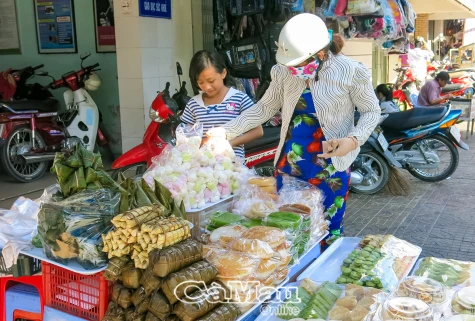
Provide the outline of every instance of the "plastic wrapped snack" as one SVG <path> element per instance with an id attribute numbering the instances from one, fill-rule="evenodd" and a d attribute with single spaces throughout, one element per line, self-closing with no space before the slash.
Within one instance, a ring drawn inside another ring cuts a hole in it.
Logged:
<path id="1" fill-rule="evenodd" d="M 415 269 L 414 275 L 426 277 L 436 280 L 446 286 L 450 287 L 454 287 L 470 285 L 471 281 L 471 271 L 474 267 L 474 263 L 454 260 L 442 259 L 427 257 L 421 260 L 419 264 Z"/>
<path id="2" fill-rule="evenodd" d="M 170 274 L 163 281 L 161 289 L 171 304 L 175 303 L 185 295 L 190 294 L 192 289 L 197 289 L 190 286 L 190 281 L 196 284 L 202 282 L 207 284 L 214 280 L 218 274 L 218 270 L 212 265 L 204 261 L 199 261 L 182 270 Z"/>
<path id="3" fill-rule="evenodd" d="M 234 279 L 242 279 L 248 277 L 253 276 L 257 269 L 260 263 L 260 259 L 257 257 L 251 256 L 244 253 L 222 249 L 210 249 L 207 253 L 205 257 L 208 261 L 216 267 L 219 273 L 218 276 L 220 277 Z"/>
<path id="4" fill-rule="evenodd" d="M 245 253 L 252 256 L 255 256 L 262 259 L 268 259 L 274 257 L 275 253 L 268 243 L 266 242 L 255 239 L 236 238 L 232 240 L 229 244 L 229 249 L 236 251 Z"/>
<path id="5" fill-rule="evenodd" d="M 448 297 L 447 293 L 447 289 L 440 283 L 434 280 L 422 277 L 412 276 L 404 279 L 399 285 L 397 289 L 394 294 L 401 297 L 407 297 L 416 298 L 423 301 L 428 304 L 434 308 L 438 308 L 438 310 L 441 310 L 446 302 Z"/>
<path id="6" fill-rule="evenodd" d="M 383 321 L 396 320 L 402 320 L 433 321 L 433 312 L 429 305 L 422 301 L 417 299 L 412 298 L 408 298 L 396 297 L 397 298 L 392 298 L 385 301 L 381 309 L 380 313 L 380 317 Z"/>
<path id="7" fill-rule="evenodd" d="M 254 177 L 249 179 L 248 180 L 248 184 L 253 186 L 257 186 L 259 190 L 263 192 L 269 194 L 270 198 L 276 201 L 277 197 L 277 193 L 276 180 L 274 177 Z"/>
<path id="8" fill-rule="evenodd" d="M 128 309 L 132 304 L 132 290 L 126 288 L 122 285 L 119 283 L 115 283 L 113 287 L 111 298 L 111 302 L 112 301 L 124 309 Z"/>
<path id="9" fill-rule="evenodd" d="M 203 254 L 202 244 L 196 241 L 190 239 L 160 250 L 155 250 L 149 253 L 150 263 L 153 268 L 153 273 L 159 277 L 165 277 L 170 273 L 178 271 L 184 267 L 201 260 Z"/>
<path id="10" fill-rule="evenodd" d="M 241 313 L 241 312 L 238 307 L 234 304 L 224 304 L 220 305 L 204 316 L 196 320 L 203 321 L 232 321 L 237 319 Z"/>
<path id="11" fill-rule="evenodd" d="M 214 243 L 218 243 L 219 242 L 221 237 L 232 238 L 237 238 L 242 236 L 247 230 L 247 228 L 243 226 L 239 225 L 233 225 L 231 226 L 223 226 L 216 229 L 210 234 L 210 236 L 209 240 Z"/>
<path id="12" fill-rule="evenodd" d="M 468 314 L 475 315 L 475 286 L 470 286 L 461 289 L 456 292 L 452 300 L 452 309 L 454 313 L 461 314 Z"/>
<path id="13" fill-rule="evenodd" d="M 198 290 L 192 293 L 183 299 L 174 306 L 173 312 L 183 321 L 193 321 L 205 315 L 217 306 L 218 306 L 220 302 L 225 302 L 225 298 L 229 297 L 229 292 L 222 283 L 216 281 L 216 291 Z"/>
<path id="14" fill-rule="evenodd" d="M 84 191 L 76 194 L 66 199 L 55 202 L 51 199 L 42 203 L 38 216 L 38 234 L 46 254 L 49 258 L 67 265 L 69 259 L 77 258 L 79 264 L 86 269 L 96 268 L 107 264 L 107 257 L 102 250 L 103 246 L 102 235 L 109 232 L 113 227 L 110 221 L 118 209 L 121 194 L 116 194 L 104 189 L 93 191 Z"/>
<path id="15" fill-rule="evenodd" d="M 271 248 L 276 248 L 282 245 L 285 241 L 285 232 L 278 228 L 266 226 L 255 226 L 257 227 L 252 227 L 246 230 L 240 235 L 242 238 L 259 240 L 265 242 L 269 244 Z"/>
<path id="16" fill-rule="evenodd" d="M 217 228 L 229 225 L 239 224 L 244 218 L 240 215 L 235 214 L 227 212 L 217 212 L 211 216 L 207 230 L 211 231 Z"/>
<path id="17" fill-rule="evenodd" d="M 243 188 L 239 197 L 236 197 L 233 206 L 233 213 L 236 214 L 243 215 L 249 219 L 262 219 L 266 218 L 269 214 L 278 210 L 278 207 L 275 201 L 271 196 L 271 195 L 261 190 L 258 186 L 254 185 L 249 185 Z"/>
<path id="18" fill-rule="evenodd" d="M 107 311 L 102 319 L 102 321 L 124 321 L 125 319 L 125 313 L 124 309 L 119 306 L 114 302 L 110 300 Z"/>
<path id="19" fill-rule="evenodd" d="M 379 2 L 374 0 L 348 0 L 348 2 L 346 12 L 347 15 L 366 15 L 374 13 L 380 9 Z"/>
<path id="20" fill-rule="evenodd" d="M 442 321 L 475 321 L 475 316 L 471 315 L 464 314 L 466 315 L 459 315 L 447 316 L 440 319 Z"/>
<path id="21" fill-rule="evenodd" d="M 152 295 L 149 304 L 149 310 L 153 315 L 161 320 L 163 320 L 172 312 L 172 308 L 168 300 L 161 290 L 156 290 Z"/>

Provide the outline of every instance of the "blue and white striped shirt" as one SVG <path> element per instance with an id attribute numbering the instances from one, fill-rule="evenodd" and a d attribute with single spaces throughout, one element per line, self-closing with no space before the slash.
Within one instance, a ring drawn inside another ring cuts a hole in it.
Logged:
<path id="1" fill-rule="evenodd" d="M 208 130 L 214 127 L 219 127 L 234 119 L 246 110 L 254 105 L 254 104 L 248 95 L 233 88 L 229 88 L 228 92 L 221 103 L 212 105 L 205 106 L 203 101 L 202 94 L 197 95 L 189 100 L 183 113 L 181 119 L 184 123 L 191 124 L 198 122 L 202 124 L 204 132 L 203 131 L 204 136 Z M 242 145 L 234 148 L 236 156 L 244 158 L 244 146 Z"/>

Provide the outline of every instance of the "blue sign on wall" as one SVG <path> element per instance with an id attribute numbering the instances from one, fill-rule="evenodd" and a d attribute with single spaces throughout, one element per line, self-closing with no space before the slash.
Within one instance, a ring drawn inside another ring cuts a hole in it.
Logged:
<path id="1" fill-rule="evenodd" d="M 148 17 L 160 18 L 171 19 L 171 0 L 139 0 L 139 16 Z"/>

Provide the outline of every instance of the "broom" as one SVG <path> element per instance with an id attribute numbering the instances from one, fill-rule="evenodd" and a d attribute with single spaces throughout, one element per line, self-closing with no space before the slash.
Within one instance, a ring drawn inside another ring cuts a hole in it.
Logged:
<path id="1" fill-rule="evenodd" d="M 388 182 L 385 188 L 387 192 L 393 195 L 398 196 L 408 196 L 412 189 L 412 187 L 409 180 L 403 175 L 401 173 L 395 166 L 391 166 L 389 175 L 390 175 Z"/>

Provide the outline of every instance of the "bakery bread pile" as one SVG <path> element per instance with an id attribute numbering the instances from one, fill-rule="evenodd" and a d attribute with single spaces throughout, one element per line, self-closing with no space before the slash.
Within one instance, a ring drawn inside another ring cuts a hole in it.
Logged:
<path id="1" fill-rule="evenodd" d="M 266 286 L 275 286 L 284 281 L 288 274 L 288 265 L 291 259 L 290 242 L 286 241 L 286 233 L 279 228 L 264 226 L 257 226 L 249 228 L 239 225 L 233 226 L 225 226 L 215 229 L 210 236 L 210 243 L 203 246 L 204 257 L 217 268 L 218 272 L 217 278 L 231 290 L 233 300 L 243 312 L 253 306 L 258 298 L 259 288 Z M 246 288 L 241 286 L 245 280 Z"/>

